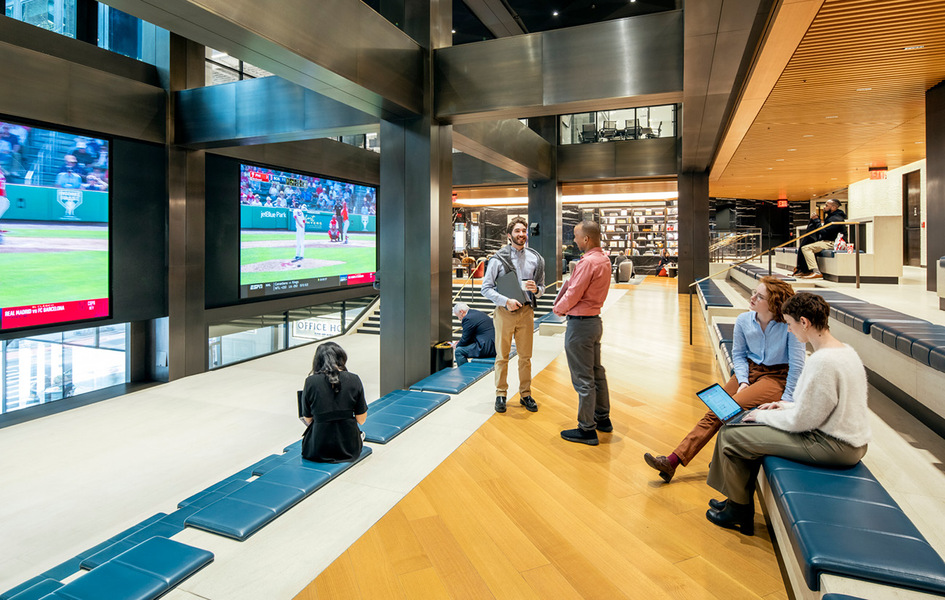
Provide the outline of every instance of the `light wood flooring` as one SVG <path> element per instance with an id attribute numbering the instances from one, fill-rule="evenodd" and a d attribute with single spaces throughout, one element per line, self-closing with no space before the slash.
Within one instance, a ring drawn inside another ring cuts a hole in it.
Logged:
<path id="1" fill-rule="evenodd" d="M 774 551 L 759 507 L 756 513 L 756 536 L 748 537 L 710 525 L 704 518 L 708 499 L 718 495 L 705 484 L 712 444 L 667 486 L 642 461 L 643 452 L 669 453 L 705 410 L 693 393 L 720 378 L 701 318 L 697 316 L 693 347 L 688 345 L 688 298 L 676 294 L 676 280 L 650 278 L 623 296 L 604 316 L 603 361 L 608 373 L 615 432 L 600 435 L 601 445 L 593 447 L 565 442 L 559 436 L 560 429 L 576 427 L 576 399 L 563 353 L 533 379 L 533 394 L 541 407 L 538 413 L 528 413 L 511 397 L 507 414 L 496 414 L 297 596 L 298 600 L 338 598 L 350 599 L 501 598 L 519 599 L 618 598 L 787 598 Z"/>

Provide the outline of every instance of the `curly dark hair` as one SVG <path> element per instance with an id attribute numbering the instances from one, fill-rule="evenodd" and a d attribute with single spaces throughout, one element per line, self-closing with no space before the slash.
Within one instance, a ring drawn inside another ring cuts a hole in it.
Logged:
<path id="1" fill-rule="evenodd" d="M 766 276 L 759 280 L 765 287 L 768 297 L 767 301 L 769 309 L 772 313 L 776 322 L 784 322 L 782 307 L 785 301 L 796 294 L 791 285 L 780 279 L 774 277 Z"/>
<path id="2" fill-rule="evenodd" d="M 798 322 L 803 317 L 808 319 L 813 327 L 818 331 L 829 330 L 829 324 L 830 306 L 821 296 L 805 292 L 800 292 L 789 298 L 784 302 L 781 308 L 783 314 L 789 315 Z"/>
<path id="3" fill-rule="evenodd" d="M 521 217 L 515 217 L 508 223 L 507 230 L 507 234 L 511 236 L 514 229 L 516 225 L 520 224 L 524 225 L 527 229 L 528 225 L 526 220 Z"/>

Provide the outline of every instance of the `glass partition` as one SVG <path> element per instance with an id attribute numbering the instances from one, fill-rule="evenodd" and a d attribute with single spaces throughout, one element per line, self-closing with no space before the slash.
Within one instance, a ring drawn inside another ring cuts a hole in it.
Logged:
<path id="1" fill-rule="evenodd" d="M 127 382 L 126 356 L 127 338 L 127 325 L 121 324 L 101 327 L 80 329 L 57 333 L 32 336 L 0 342 L 0 414 L 62 399 Z"/>
<path id="2" fill-rule="evenodd" d="M 562 115 L 560 119 L 560 139 L 562 144 L 574 144 L 675 137 L 677 118 L 677 104 L 664 105 Z"/>
<path id="3" fill-rule="evenodd" d="M 321 304 L 274 314 L 262 315 L 209 326 L 209 368 L 213 369 L 343 334 L 359 319 L 376 296 L 371 295 L 333 303 Z"/>

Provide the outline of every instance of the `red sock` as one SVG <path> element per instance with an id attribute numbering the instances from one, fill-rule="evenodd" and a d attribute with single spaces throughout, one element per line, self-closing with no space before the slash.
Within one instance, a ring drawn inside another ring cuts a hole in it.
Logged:
<path id="1" fill-rule="evenodd" d="M 667 458 L 673 467 L 677 467 L 679 465 L 680 461 L 678 457 L 675 453 L 671 453 L 671 454 L 667 456 Z"/>

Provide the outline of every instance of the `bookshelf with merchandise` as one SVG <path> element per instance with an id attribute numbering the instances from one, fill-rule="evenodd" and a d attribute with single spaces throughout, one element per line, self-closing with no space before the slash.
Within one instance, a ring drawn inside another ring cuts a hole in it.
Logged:
<path id="1" fill-rule="evenodd" d="M 678 255 L 678 208 L 674 200 L 664 202 L 642 202 L 616 208 L 600 208 L 600 214 L 602 233 L 602 246 L 607 254 L 614 256 L 629 248 L 638 250 L 631 255 L 658 255 L 665 248 L 672 257 Z"/>

